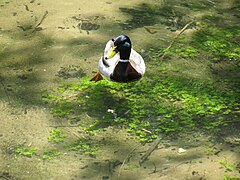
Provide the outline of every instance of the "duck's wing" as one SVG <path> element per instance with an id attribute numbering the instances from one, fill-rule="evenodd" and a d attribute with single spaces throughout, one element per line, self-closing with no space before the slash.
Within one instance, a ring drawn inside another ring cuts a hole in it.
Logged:
<path id="1" fill-rule="evenodd" d="M 108 57 L 107 56 L 111 50 L 114 46 L 114 41 L 113 40 L 109 40 L 106 44 L 103 54 L 104 57 Z"/>
<path id="2" fill-rule="evenodd" d="M 141 55 L 138 53 L 133 49 L 131 49 L 130 60 L 129 58 L 130 63 L 135 70 L 139 73 L 143 75 L 145 73 L 145 69 L 146 69 L 145 63 Z"/>
<path id="3" fill-rule="evenodd" d="M 109 40 L 106 45 L 104 50 L 103 55 L 100 59 L 98 64 L 100 72 L 109 79 L 110 79 L 110 75 L 113 73 L 114 69 L 120 58 L 120 56 L 118 52 L 114 57 L 108 59 L 106 58 L 107 56 L 111 51 L 114 46 L 114 42 L 111 40 Z"/>

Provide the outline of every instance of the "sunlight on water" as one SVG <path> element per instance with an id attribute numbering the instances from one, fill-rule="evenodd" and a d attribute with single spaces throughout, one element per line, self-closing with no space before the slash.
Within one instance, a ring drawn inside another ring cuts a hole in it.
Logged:
<path id="1" fill-rule="evenodd" d="M 239 177 L 240 162 L 239 151 L 239 96 L 239 60 L 240 56 L 239 43 L 240 38 L 239 25 L 240 3 L 236 0 L 178 0 L 174 1 L 168 0 L 120 0 L 90 1 L 83 0 L 59 1 L 39 0 L 0 0 L 0 150 L 0 179 L 147 179 L 228 179 Z M 147 67 L 146 74 L 140 81 L 125 85 L 104 81 L 95 84 L 88 81 L 98 70 L 98 63 L 107 41 L 121 34 L 127 34 L 131 39 L 133 48 L 143 56 Z M 143 164 L 139 162 L 149 149 L 159 134 L 164 137 Z M 48 141 L 55 138 L 60 141 Z"/>

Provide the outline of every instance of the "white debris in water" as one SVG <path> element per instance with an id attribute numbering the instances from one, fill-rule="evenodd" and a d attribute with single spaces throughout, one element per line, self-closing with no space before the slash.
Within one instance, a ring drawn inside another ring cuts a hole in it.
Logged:
<path id="1" fill-rule="evenodd" d="M 188 150 L 182 149 L 184 148 L 179 148 L 178 151 L 178 153 L 183 153 L 187 151 Z"/>
<path id="2" fill-rule="evenodd" d="M 113 109 L 108 109 L 107 112 L 112 113 L 114 117 L 115 120 L 117 117 L 117 115 Z"/>
<path id="3" fill-rule="evenodd" d="M 108 109 L 107 112 L 112 113 L 114 113 L 114 110 L 110 109 Z"/>

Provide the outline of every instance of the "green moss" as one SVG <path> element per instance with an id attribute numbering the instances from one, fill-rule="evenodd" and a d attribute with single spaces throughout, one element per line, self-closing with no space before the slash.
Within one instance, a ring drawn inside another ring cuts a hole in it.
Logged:
<path id="1" fill-rule="evenodd" d="M 238 177 L 233 177 L 229 175 L 226 174 L 226 176 L 225 174 L 223 180 L 240 180 L 240 178 Z"/>
<path id="2" fill-rule="evenodd" d="M 26 147 L 18 147 L 15 152 L 18 154 L 16 155 L 28 156 L 26 157 L 31 157 L 36 154 L 37 149 L 36 148 Z"/>
<path id="3" fill-rule="evenodd" d="M 58 150 L 49 149 L 45 149 L 42 155 L 41 156 L 42 159 L 47 160 L 47 159 L 50 160 L 50 159 L 58 157 L 60 154 L 61 156 L 61 152 L 57 151 Z"/>
<path id="4" fill-rule="evenodd" d="M 127 127 L 131 133 L 135 134 L 140 140 L 145 141 L 156 137 L 159 132 L 177 132 L 187 128 L 196 127 L 201 127 L 205 129 L 216 129 L 227 124 L 228 119 L 231 115 L 231 111 L 237 108 L 237 94 L 233 93 L 222 92 L 214 88 L 212 84 L 206 84 L 203 86 L 197 86 L 197 83 L 189 83 L 188 79 L 174 78 L 155 79 L 153 76 L 154 81 L 146 78 L 140 81 L 126 84 L 121 84 L 104 80 L 96 83 L 88 81 L 90 79 L 82 79 L 80 83 L 67 85 L 63 88 L 65 95 L 70 94 L 75 96 L 68 99 L 62 96 L 60 101 L 56 102 L 54 97 L 47 100 L 53 108 L 57 108 L 61 110 L 63 104 L 68 104 L 73 111 L 66 117 L 71 118 L 85 112 L 96 119 L 90 126 L 85 128 L 89 130 L 97 129 L 112 125 L 119 125 Z M 146 133 L 143 129 L 149 130 L 152 134 Z M 108 112 L 109 108 L 115 113 Z M 55 96 L 58 94 L 58 89 Z"/>
<path id="5" fill-rule="evenodd" d="M 91 157 L 95 157 L 99 148 L 99 147 L 96 143 L 92 142 L 90 141 L 92 140 L 83 139 L 81 139 L 71 144 L 65 146 L 70 150 L 73 151 L 81 152 L 80 153 L 91 156 Z"/>
<path id="6" fill-rule="evenodd" d="M 58 143 L 64 141 L 64 140 L 67 135 L 62 132 L 62 129 L 58 128 L 54 128 L 56 129 L 52 129 L 50 132 L 50 135 L 48 137 L 48 141 L 51 142 Z"/>
<path id="7" fill-rule="evenodd" d="M 223 161 L 222 159 L 219 163 L 228 171 L 233 171 L 235 168 L 235 166 L 227 161 L 225 158 Z"/>
<path id="8" fill-rule="evenodd" d="M 226 60 L 227 61 L 235 61 L 240 62 L 240 52 L 239 48 L 240 34 L 240 26 L 238 25 L 220 26 L 223 20 L 218 17 L 214 16 L 204 16 L 201 21 L 196 22 L 196 26 L 200 29 L 193 33 L 192 39 L 187 38 L 184 36 L 179 37 L 173 47 L 172 47 L 166 51 L 164 50 L 158 50 L 163 53 L 169 58 L 181 58 L 188 59 L 201 60 L 207 58 L 213 62 Z M 157 58 L 153 54 L 153 58 L 157 60 Z M 156 50 L 152 50 L 154 54 Z M 160 54 L 157 50 L 158 55 Z"/>
<path id="9" fill-rule="evenodd" d="M 126 170 L 132 170 L 138 168 L 139 168 L 139 164 L 130 163 L 126 163 L 128 164 L 123 168 Z"/>
<path id="10" fill-rule="evenodd" d="M 239 47 L 239 43 L 238 43 L 240 39 L 239 27 L 238 25 L 234 26 L 231 26 L 225 29 L 213 26 L 207 23 L 202 23 L 203 25 L 200 30 L 195 33 L 193 37 L 192 45 L 200 50 L 208 52 L 208 53 L 212 59 L 217 60 L 232 60 L 239 61 L 240 59 Z"/>
<path id="11" fill-rule="evenodd" d="M 220 151 L 220 150 L 213 148 L 212 149 L 208 149 L 204 152 L 208 155 L 217 155 Z"/>
<path id="12" fill-rule="evenodd" d="M 84 133 L 98 132 L 109 126 L 122 127 L 127 128 L 129 133 L 135 136 L 142 142 L 150 141 L 155 138 L 160 133 L 176 133 L 195 129 L 206 130 L 211 133 L 218 133 L 223 126 L 227 126 L 230 123 L 238 120 L 234 112 L 239 110 L 239 78 L 235 77 L 235 72 L 238 73 L 239 69 L 239 46 L 240 36 L 239 25 L 224 27 L 220 26 L 218 21 L 219 17 L 207 16 L 195 23 L 198 29 L 193 33 L 191 37 L 182 35 L 178 38 L 171 48 L 167 50 L 150 48 L 149 54 L 151 61 L 147 62 L 149 69 L 145 77 L 139 81 L 125 84 L 112 82 L 105 80 L 96 83 L 89 81 L 89 78 L 82 78 L 79 83 L 66 84 L 45 94 L 43 99 L 49 106 L 55 116 L 64 117 L 69 120 L 73 119 L 81 122 L 81 129 L 84 129 Z M 223 71 L 220 66 L 221 71 L 213 69 L 215 64 L 219 62 L 223 62 L 230 66 Z M 195 74 L 202 70 L 202 65 L 205 70 L 198 74 L 205 77 L 196 78 Z M 86 114 L 90 117 L 86 123 L 82 114 Z M 165 59 L 158 57 L 161 52 L 165 53 Z M 196 64 L 196 68 L 191 71 L 192 74 L 187 70 Z M 233 75 L 229 77 L 227 73 L 232 73 Z M 201 6 L 205 7 L 206 3 Z M 190 73 L 187 77 L 186 73 Z"/>
<path id="13" fill-rule="evenodd" d="M 179 49 L 176 49 L 175 52 L 177 54 L 183 58 L 193 58 L 198 56 L 198 52 L 197 51 L 194 47 L 190 46 L 185 46 L 187 47 L 183 47 Z"/>

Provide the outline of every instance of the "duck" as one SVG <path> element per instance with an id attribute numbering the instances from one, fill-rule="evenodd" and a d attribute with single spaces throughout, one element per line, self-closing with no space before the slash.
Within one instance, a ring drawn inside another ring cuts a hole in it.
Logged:
<path id="1" fill-rule="evenodd" d="M 119 36 L 111 39 L 107 42 L 104 50 L 103 55 L 100 59 L 98 64 L 99 72 L 90 80 L 93 81 L 98 81 L 103 79 L 102 75 L 103 76 L 112 81 L 125 83 L 138 80 L 142 78 L 145 72 L 146 67 L 143 59 L 141 55 L 132 48 L 132 46 L 131 41 L 129 37 L 125 35 L 121 35 Z"/>

